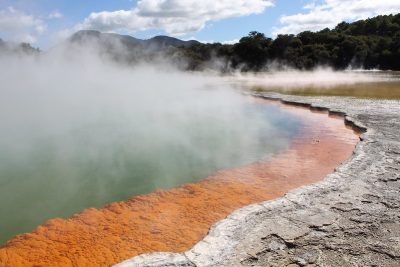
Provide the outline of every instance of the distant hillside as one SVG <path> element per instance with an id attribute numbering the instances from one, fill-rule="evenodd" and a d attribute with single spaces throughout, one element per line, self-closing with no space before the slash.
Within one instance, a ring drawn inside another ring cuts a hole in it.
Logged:
<path id="1" fill-rule="evenodd" d="M 70 41 L 75 42 L 95 41 L 104 44 L 109 45 L 114 42 L 124 45 L 128 47 L 140 47 L 144 49 L 165 49 L 169 47 L 187 47 L 196 44 L 200 44 L 200 42 L 194 40 L 186 41 L 181 40 L 176 38 L 165 36 L 156 36 L 150 39 L 144 40 L 132 37 L 133 36 L 115 34 L 113 33 L 102 33 L 98 31 L 88 30 L 82 30 L 74 34 L 70 37 Z"/>
<path id="2" fill-rule="evenodd" d="M 102 33 L 98 31 L 88 30 L 83 30 L 75 33 L 67 40 L 67 44 L 76 44 L 89 47 L 92 45 L 96 45 L 99 50 L 104 54 L 111 56 L 115 61 L 131 64 L 143 61 L 148 61 L 155 62 L 161 60 L 167 60 L 171 63 L 175 64 L 180 68 L 187 69 L 187 64 L 180 54 L 181 49 L 200 44 L 200 42 L 194 40 L 186 41 L 171 37 L 165 36 L 158 36 L 145 40 L 126 35 L 122 35 L 111 33 Z"/>
<path id="3" fill-rule="evenodd" d="M 166 47 L 170 46 L 177 47 L 188 47 L 193 45 L 200 44 L 201 43 L 195 40 L 184 41 L 179 39 L 167 36 L 156 36 L 152 38 L 147 40 L 143 40 L 146 45 L 161 47 Z"/>
<path id="4" fill-rule="evenodd" d="M 39 54 L 40 50 L 37 48 L 32 47 L 30 44 L 26 43 L 19 43 L 7 42 L 3 40 L 0 37 L 0 55 L 9 54 Z"/>

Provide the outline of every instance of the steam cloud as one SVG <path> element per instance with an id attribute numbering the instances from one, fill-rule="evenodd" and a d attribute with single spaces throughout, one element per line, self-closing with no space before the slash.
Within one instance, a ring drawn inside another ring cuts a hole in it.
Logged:
<path id="1" fill-rule="evenodd" d="M 398 81 L 399 77 L 389 73 L 377 71 L 366 71 L 362 70 L 350 71 L 334 71 L 330 69 L 322 68 L 314 71 L 300 71 L 296 70 L 278 71 L 264 72 L 256 74 L 252 73 L 236 73 L 234 76 L 236 81 L 243 85 L 254 87 L 259 86 L 266 89 L 278 89 L 283 90 L 288 89 L 315 88 L 320 89 L 359 84 L 386 82 Z"/>
<path id="2" fill-rule="evenodd" d="M 299 122 L 275 108 L 252 104 L 218 77 L 203 74 L 185 73 L 163 67 L 146 64 L 134 67 L 122 66 L 98 53 L 96 47 L 58 47 L 39 56 L 4 55 L 0 56 L 0 122 L 0 214 L 5 215 L 0 223 L 1 233 L 0 242 L 12 237 L 16 233 L 32 230 L 35 226 L 52 217 L 67 216 L 84 208 L 127 198 L 138 193 L 150 192 L 156 188 L 165 188 L 202 178 L 221 168 L 228 168 L 259 160 L 286 146 L 291 136 L 299 126 Z"/>

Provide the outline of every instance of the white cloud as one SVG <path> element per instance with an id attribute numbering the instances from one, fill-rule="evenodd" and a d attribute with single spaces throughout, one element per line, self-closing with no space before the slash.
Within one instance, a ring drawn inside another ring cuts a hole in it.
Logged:
<path id="1" fill-rule="evenodd" d="M 151 29 L 160 29 L 172 35 L 182 35 L 201 30 L 205 26 L 207 22 L 220 20 L 233 17 L 237 17 L 262 13 L 268 7 L 273 6 L 272 0 L 201 0 L 139 0 L 136 7 L 130 10 L 106 11 L 96 13 L 92 13 L 76 28 L 83 29 L 94 29 L 102 31 L 120 31 L 133 32 Z"/>
<path id="2" fill-rule="evenodd" d="M 330 28 L 334 27 L 339 23 L 343 21 L 352 21 L 362 19 L 379 15 L 400 13 L 400 0 L 390 0 L 386 1 L 374 0 L 324 0 L 322 4 L 318 4 L 314 1 L 311 1 L 303 7 L 308 10 L 306 12 L 293 15 L 282 16 L 280 19 L 282 26 L 274 29 L 273 31 L 274 37 L 278 34 L 296 34 L 306 30 L 315 31 L 323 29 L 327 27 Z"/>
<path id="3" fill-rule="evenodd" d="M 47 25 L 40 19 L 32 15 L 27 14 L 21 11 L 17 10 L 12 7 L 8 7 L 8 8 L 0 10 L 0 35 L 12 41 L 20 42 L 24 42 L 35 43 L 37 36 L 41 34 L 46 31 Z"/>
<path id="4" fill-rule="evenodd" d="M 50 19 L 56 19 L 63 18 L 63 14 L 56 10 L 52 12 L 48 15 L 49 20 Z"/>

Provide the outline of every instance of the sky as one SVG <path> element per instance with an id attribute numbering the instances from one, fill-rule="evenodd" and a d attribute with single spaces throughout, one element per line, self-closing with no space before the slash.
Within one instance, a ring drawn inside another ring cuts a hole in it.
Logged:
<path id="1" fill-rule="evenodd" d="M 317 31 L 327 27 L 331 28 L 342 21 L 353 21 L 379 15 L 400 13 L 400 0 L 0 0 L 0 38 L 8 41 L 21 42 L 28 42 L 37 47 L 48 48 L 77 31 L 87 29 L 131 35 L 138 38 L 147 39 L 157 35 L 167 35 L 186 40 L 193 39 L 206 42 L 234 43 L 251 31 L 259 31 L 270 37 L 274 38 L 279 34 L 296 34 L 305 30 Z"/>

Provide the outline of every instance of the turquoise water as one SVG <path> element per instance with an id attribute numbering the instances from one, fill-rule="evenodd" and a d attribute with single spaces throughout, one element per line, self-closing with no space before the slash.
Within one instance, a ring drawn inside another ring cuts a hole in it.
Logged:
<path id="1" fill-rule="evenodd" d="M 98 207 L 113 201 L 123 200 L 138 194 L 148 193 L 159 188 L 168 188 L 204 178 L 216 170 L 233 167 L 253 162 L 265 158 L 286 147 L 300 126 L 300 122 L 275 106 L 249 103 L 241 107 L 243 114 L 236 118 L 227 118 L 223 113 L 195 112 L 182 118 L 170 118 L 165 114 L 165 119 L 152 121 L 150 116 L 143 115 L 130 122 L 123 118 L 109 117 L 53 132 L 43 131 L 9 132 L 9 139 L 16 143 L 1 142 L 0 159 L 0 243 L 19 233 L 30 231 L 50 218 L 59 216 L 65 217 L 88 207 Z"/>

